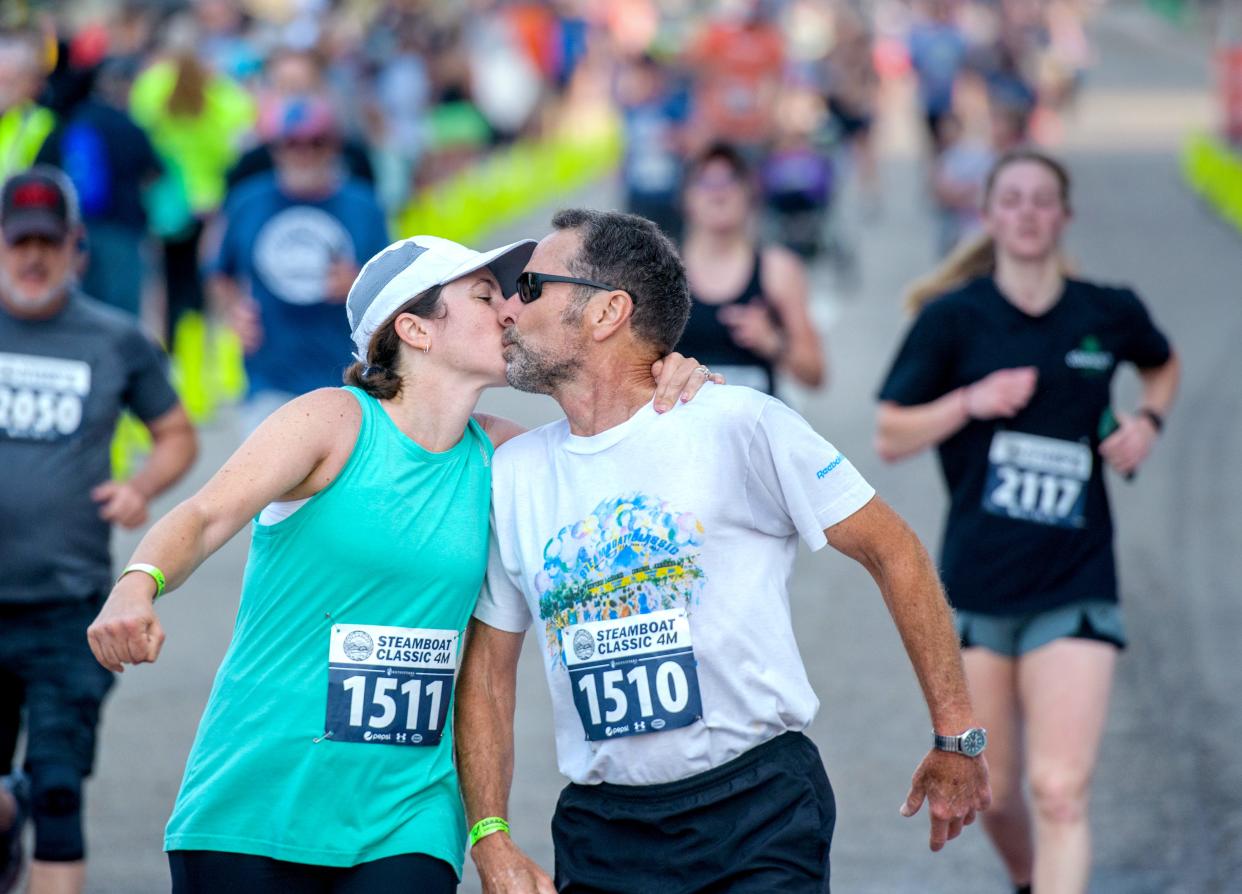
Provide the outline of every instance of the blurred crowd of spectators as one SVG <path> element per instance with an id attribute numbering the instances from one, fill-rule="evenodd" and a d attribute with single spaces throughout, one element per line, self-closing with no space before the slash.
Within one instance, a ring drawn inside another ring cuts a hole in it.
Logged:
<path id="1" fill-rule="evenodd" d="M 913 77 L 930 157 L 929 183 L 941 220 L 936 242 L 946 251 L 974 226 L 982 177 L 997 154 L 1025 141 L 1056 142 L 1061 112 L 1071 102 L 1092 60 L 1084 25 L 1097 0 L 736 0 L 712 3 L 657 3 L 629 0 L 615 12 L 629 21 L 613 42 L 619 66 L 613 93 L 625 120 L 627 139 L 621 174 L 630 207 L 661 222 L 672 233 L 678 232 L 681 177 L 689 160 L 714 141 L 728 140 L 758 168 L 759 182 L 773 215 L 781 222 L 829 205 L 847 173 L 858 178 L 866 211 L 878 208 L 880 188 L 872 131 L 886 84 Z M 786 226 L 776 230 L 805 254 L 815 253 L 814 236 Z"/>
<path id="2" fill-rule="evenodd" d="M 625 204 L 680 234 L 682 176 L 690 159 L 715 142 L 727 140 L 754 166 L 762 198 L 780 224 L 779 237 L 808 256 L 819 251 L 825 216 L 847 170 L 858 178 L 866 207 L 879 206 L 880 182 L 871 134 L 883 83 L 913 73 L 928 137 L 931 191 L 941 219 L 937 242 L 945 251 L 973 228 L 982 176 L 998 152 L 1034 136 L 1055 138 L 1057 113 L 1071 98 L 1091 59 L 1082 23 L 1094 0 L 578 0 L 141 0 L 125 2 L 6 2 L 0 48 L 0 175 L 40 160 L 63 167 L 78 188 L 91 245 L 83 282 L 89 294 L 136 313 L 140 295 L 161 295 L 168 334 L 181 312 L 204 304 L 199 271 L 211 253 L 214 218 L 244 180 L 278 167 L 285 182 L 322 142 L 322 164 L 337 165 L 372 192 L 390 220 L 420 188 L 462 171 L 494 146 L 572 126 L 584 103 L 611 104 L 620 112 L 625 138 L 619 173 Z M 152 289 L 146 272 L 162 269 L 164 287 Z"/>
<path id="3" fill-rule="evenodd" d="M 980 202 L 987 173 L 999 155 L 1026 142 L 1053 144 L 1060 138 L 1061 116 L 1071 104 L 1091 64 L 1091 49 L 1084 24 L 1097 3 L 1092 0 L 926 0 L 915 7 L 906 43 L 910 65 L 917 80 L 919 99 L 932 159 L 930 174 L 932 192 L 939 214 L 937 249 L 944 254 L 978 230 Z"/>
<path id="4" fill-rule="evenodd" d="M 169 333 L 181 310 L 203 305 L 199 269 L 212 255 L 212 222 L 244 181 L 282 165 L 292 140 L 299 161 L 309 163 L 316 148 L 374 193 L 387 215 L 393 216 L 421 186 L 453 174 L 496 145 L 542 132 L 571 87 L 586 49 L 587 22 L 570 7 L 536 2 L 435 3 L 425 0 L 219 0 L 31 3 L 6 3 L 0 45 L 0 175 L 6 176 L 37 161 L 63 167 L 77 187 L 89 238 L 83 281 L 85 291 L 111 304 L 138 313 L 143 272 L 163 268 Z M 299 174 L 282 169 L 282 182 Z"/>

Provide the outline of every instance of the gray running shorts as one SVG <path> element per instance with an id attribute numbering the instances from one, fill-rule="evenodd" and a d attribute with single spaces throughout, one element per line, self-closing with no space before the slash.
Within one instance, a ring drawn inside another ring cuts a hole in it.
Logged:
<path id="1" fill-rule="evenodd" d="M 1081 638 L 1109 643 L 1119 649 L 1125 649 L 1126 641 L 1119 605 L 1109 601 L 1082 601 L 1046 611 L 1014 615 L 995 615 L 966 611 L 956 611 L 955 623 L 962 648 L 981 647 L 1007 657 L 1018 657 L 1061 638 Z"/>

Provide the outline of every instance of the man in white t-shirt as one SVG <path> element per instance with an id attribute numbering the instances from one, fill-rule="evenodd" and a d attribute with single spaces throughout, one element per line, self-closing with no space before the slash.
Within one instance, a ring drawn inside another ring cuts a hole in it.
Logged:
<path id="1" fill-rule="evenodd" d="M 827 891 L 835 803 L 822 763 L 805 731 L 819 708 L 795 644 L 787 588 L 800 537 L 814 550 L 828 544 L 865 565 L 881 588 L 926 695 L 938 744 L 917 769 L 903 813 L 910 816 L 929 799 L 935 851 L 990 803 L 982 733 L 974 727 L 950 615 L 933 566 L 918 539 L 839 452 L 783 403 L 750 389 L 714 385 L 664 414 L 652 407 L 651 363 L 677 343 L 690 308 L 683 267 L 671 243 L 648 220 L 616 212 L 561 211 L 500 312 L 510 384 L 554 396 L 568 418 L 513 439 L 496 453 L 493 465 L 493 543 L 486 584 L 472 624 L 456 698 L 457 750 L 474 858 L 487 892 Z M 553 820 L 556 885 L 503 834 L 512 769 L 517 662 L 525 632 L 535 626 L 552 697 L 559 768 L 569 779 Z"/>

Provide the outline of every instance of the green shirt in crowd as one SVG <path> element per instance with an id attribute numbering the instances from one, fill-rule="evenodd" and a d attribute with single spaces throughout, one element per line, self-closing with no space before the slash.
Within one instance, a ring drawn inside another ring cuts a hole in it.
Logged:
<path id="1" fill-rule="evenodd" d="M 191 210 L 197 214 L 207 214 L 218 208 L 225 194 L 226 175 L 239 156 L 243 139 L 255 122 L 257 115 L 255 101 L 245 89 L 227 77 L 215 74 L 204 84 L 202 109 L 196 114 L 174 114 L 167 105 L 177 83 L 178 69 L 173 62 L 157 62 L 143 71 L 134 82 L 130 96 L 130 111 L 133 118 L 146 132 L 166 165 L 176 169 L 184 185 Z"/>
<path id="2" fill-rule="evenodd" d="M 28 101 L 3 111 L 0 115 L 0 182 L 34 164 L 40 148 L 55 126 L 56 118 L 50 110 Z"/>

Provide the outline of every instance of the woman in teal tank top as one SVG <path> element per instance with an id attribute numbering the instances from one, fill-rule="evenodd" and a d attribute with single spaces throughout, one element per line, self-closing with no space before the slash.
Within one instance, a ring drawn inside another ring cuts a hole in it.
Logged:
<path id="1" fill-rule="evenodd" d="M 314 391 L 287 404 L 261 425 L 199 493 L 174 509 L 146 534 L 89 633 L 95 656 L 110 669 L 156 660 L 164 637 L 152 604 L 161 591 L 179 586 L 203 560 L 252 520 L 252 538 L 235 629 L 205 710 L 165 836 L 175 893 L 446 892 L 457 888 L 467 836 L 453 759 L 451 703 L 461 641 L 486 569 L 491 456 L 495 445 L 521 431 L 515 424 L 472 413 L 482 389 L 505 383 L 497 302 L 512 292 L 535 243 L 526 240 L 483 254 L 435 237 L 420 236 L 393 244 L 366 264 L 349 292 L 347 311 L 359 361 L 345 375 L 351 387 Z M 656 403 L 702 384 L 696 361 L 673 357 L 679 362 L 663 364 Z"/>

